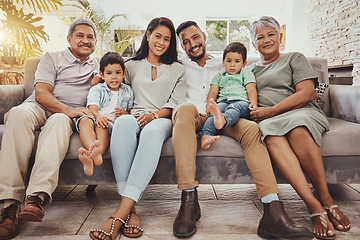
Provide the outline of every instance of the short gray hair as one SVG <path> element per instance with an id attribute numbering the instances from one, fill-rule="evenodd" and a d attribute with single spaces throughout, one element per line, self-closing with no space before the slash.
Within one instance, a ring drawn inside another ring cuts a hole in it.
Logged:
<path id="1" fill-rule="evenodd" d="M 87 25 L 91 27 L 93 29 L 95 37 L 96 39 L 97 33 L 96 27 L 95 25 L 91 20 L 87 19 L 83 19 L 79 18 L 81 19 L 76 19 L 70 24 L 68 32 L 68 36 L 70 36 L 71 37 L 74 32 L 77 25 Z"/>
<path id="2" fill-rule="evenodd" d="M 281 28 L 279 23 L 275 18 L 268 16 L 262 16 L 260 19 L 255 21 L 251 23 L 250 28 L 250 33 L 251 39 L 253 43 L 255 42 L 255 38 L 257 30 L 265 27 L 269 27 L 273 28 L 277 31 L 280 36 L 281 32 Z"/>

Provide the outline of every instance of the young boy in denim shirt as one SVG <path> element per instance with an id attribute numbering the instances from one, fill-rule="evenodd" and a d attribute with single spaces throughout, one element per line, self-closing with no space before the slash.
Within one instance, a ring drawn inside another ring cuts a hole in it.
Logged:
<path id="1" fill-rule="evenodd" d="M 82 116 L 77 120 L 76 127 L 80 134 L 80 140 L 84 147 L 79 149 L 79 160 L 84 164 L 84 171 L 86 175 L 90 176 L 93 174 L 94 166 L 98 166 L 102 164 L 103 161 L 102 156 L 109 146 L 110 137 L 113 123 L 117 117 L 129 113 L 134 103 L 134 96 L 133 91 L 130 86 L 123 83 L 125 72 L 125 67 L 123 58 L 117 52 L 108 52 L 100 59 L 100 75 L 104 82 L 96 85 L 91 88 L 88 94 L 87 101 L 87 106 L 94 116 Z"/>
<path id="2" fill-rule="evenodd" d="M 211 84 L 207 99 L 207 114 L 211 113 L 208 118 L 199 134 L 201 138 L 201 148 L 205 150 L 209 149 L 210 145 L 218 140 L 221 136 L 215 136 L 217 129 L 223 129 L 236 123 L 239 118 L 250 118 L 250 108 L 257 106 L 257 94 L 255 77 L 251 71 L 244 68 L 246 64 L 247 50 L 245 46 L 238 42 L 233 42 L 226 46 L 223 55 L 223 63 L 225 71 L 215 76 Z"/>

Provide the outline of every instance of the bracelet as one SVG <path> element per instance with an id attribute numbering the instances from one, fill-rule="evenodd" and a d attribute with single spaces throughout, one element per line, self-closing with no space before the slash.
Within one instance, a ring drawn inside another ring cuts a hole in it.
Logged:
<path id="1" fill-rule="evenodd" d="M 156 120 L 157 118 L 158 120 L 159 116 L 156 112 L 152 112 L 152 113 L 154 116 Z"/>

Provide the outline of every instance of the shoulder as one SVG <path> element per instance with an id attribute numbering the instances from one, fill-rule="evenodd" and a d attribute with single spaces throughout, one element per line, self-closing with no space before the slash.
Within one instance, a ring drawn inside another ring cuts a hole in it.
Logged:
<path id="1" fill-rule="evenodd" d="M 106 83 L 104 81 L 103 83 L 99 83 L 94 86 L 90 88 L 90 91 L 100 91 L 105 87 Z"/>
<path id="2" fill-rule="evenodd" d="M 126 61 L 125 64 L 126 69 L 132 69 L 142 64 L 143 64 L 144 61 L 142 60 L 136 60 L 130 59 Z"/>
<path id="3" fill-rule="evenodd" d="M 299 52 L 288 52 L 290 53 L 286 53 L 284 57 L 289 61 L 294 61 L 295 59 L 295 61 L 299 59 L 306 59 L 306 57 L 304 56 L 305 55 Z"/>

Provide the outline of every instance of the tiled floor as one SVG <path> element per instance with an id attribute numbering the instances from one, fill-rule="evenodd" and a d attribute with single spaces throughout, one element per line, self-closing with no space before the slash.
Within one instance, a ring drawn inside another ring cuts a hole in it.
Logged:
<path id="1" fill-rule="evenodd" d="M 93 228 L 97 227 L 112 214 L 119 202 L 119 198 L 114 187 L 110 186 L 98 186 L 94 193 L 85 193 L 86 186 L 59 186 L 53 196 L 54 200 L 52 204 L 45 207 L 45 216 L 42 223 L 26 222 L 20 222 L 21 231 L 15 239 L 21 239 L 38 240 L 47 239 L 58 240 L 89 239 L 88 232 Z M 245 240 L 261 239 L 256 233 L 258 223 L 262 214 L 262 206 L 257 197 L 256 186 L 252 184 L 226 185 L 207 185 L 199 185 L 199 199 L 203 215 L 197 224 L 198 229 L 196 234 L 190 239 L 203 240 L 221 239 L 232 240 Z M 142 226 L 145 231 L 142 240 L 165 240 L 178 239 L 172 235 L 172 225 L 180 204 L 180 192 L 175 185 L 150 185 L 146 190 L 141 201 L 137 204 L 137 208 Z M 352 229 L 346 233 L 337 232 L 337 240 L 347 240 L 360 239 L 360 184 L 352 185 L 329 185 L 331 194 L 340 208 L 348 215 L 352 222 Z M 288 184 L 279 185 L 280 196 L 290 217 L 298 223 L 311 228 L 311 221 L 303 202 Z M 126 237 L 118 235 L 116 239 L 127 239 Z"/>

